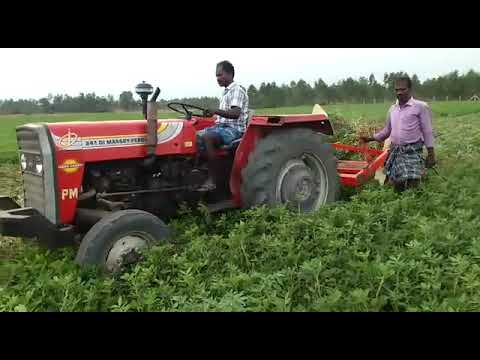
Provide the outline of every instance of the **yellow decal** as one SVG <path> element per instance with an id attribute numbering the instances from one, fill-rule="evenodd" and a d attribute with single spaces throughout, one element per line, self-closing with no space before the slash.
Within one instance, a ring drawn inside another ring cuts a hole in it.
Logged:
<path id="1" fill-rule="evenodd" d="M 166 130 L 169 125 L 168 123 L 161 123 L 157 131 L 157 133 L 161 133 Z"/>
<path id="2" fill-rule="evenodd" d="M 61 169 L 68 174 L 77 172 L 79 168 L 80 168 L 84 165 L 83 164 L 74 159 L 67 159 L 57 168 Z"/>
<path id="3" fill-rule="evenodd" d="M 184 141 L 184 146 L 187 147 L 192 147 L 193 145 L 192 141 L 186 141 L 185 143 Z"/>
<path id="4" fill-rule="evenodd" d="M 70 188 L 66 189 L 62 189 L 61 195 L 61 199 L 63 200 L 67 199 L 70 200 L 74 199 L 78 199 L 78 188 Z"/>

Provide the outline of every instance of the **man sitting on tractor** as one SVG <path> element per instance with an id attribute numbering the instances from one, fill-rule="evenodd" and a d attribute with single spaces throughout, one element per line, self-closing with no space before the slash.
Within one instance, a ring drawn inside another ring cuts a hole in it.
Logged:
<path id="1" fill-rule="evenodd" d="M 222 61 L 216 65 L 216 75 L 218 84 L 225 89 L 221 98 L 219 109 L 207 109 L 205 116 L 210 117 L 217 116 L 214 126 L 205 129 L 197 133 L 197 140 L 200 151 L 206 151 L 208 160 L 209 178 L 200 190 L 207 191 L 215 189 L 218 182 L 219 165 L 216 160 L 215 149 L 219 146 L 229 145 L 234 141 L 242 137 L 246 129 L 248 117 L 248 111 L 249 101 L 247 93 L 244 88 L 233 81 L 235 73 L 233 65 L 228 61 Z"/>

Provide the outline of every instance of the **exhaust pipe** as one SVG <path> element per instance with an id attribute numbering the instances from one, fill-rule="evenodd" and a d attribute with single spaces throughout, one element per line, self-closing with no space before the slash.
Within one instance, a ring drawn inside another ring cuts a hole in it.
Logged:
<path id="1" fill-rule="evenodd" d="M 155 151 L 157 143 L 157 107 L 156 100 L 160 93 L 160 89 L 157 87 L 149 102 L 148 97 L 153 91 L 153 87 L 149 84 L 143 82 L 137 85 L 135 89 L 137 94 L 141 97 L 143 106 L 143 114 L 145 119 L 147 120 L 146 159 L 144 159 L 143 166 L 147 168 L 151 167 L 155 161 Z"/>
<path id="2" fill-rule="evenodd" d="M 155 101 L 160 93 L 160 88 L 159 90 L 158 86 L 155 92 L 151 99 L 147 104 L 147 137 L 146 141 L 147 149 L 147 155 L 154 154 L 156 149 L 157 141 L 157 127 L 158 109 L 158 105 Z"/>
<path id="3" fill-rule="evenodd" d="M 147 122 L 147 135 L 146 144 L 147 148 L 146 152 L 148 157 L 144 160 L 144 166 L 148 167 L 152 166 L 155 161 L 155 152 L 157 144 L 157 133 L 158 105 L 156 101 L 160 93 L 160 89 L 157 87 L 151 99 L 147 104 L 146 116 Z"/>

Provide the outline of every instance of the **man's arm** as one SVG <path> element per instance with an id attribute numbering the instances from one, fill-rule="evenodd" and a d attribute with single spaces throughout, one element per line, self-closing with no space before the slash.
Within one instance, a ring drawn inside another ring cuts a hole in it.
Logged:
<path id="1" fill-rule="evenodd" d="M 420 125 L 422 133 L 424 139 L 424 143 L 427 149 L 426 167 L 430 168 L 434 166 L 436 162 L 435 159 L 434 145 L 432 123 L 432 116 L 430 108 L 427 106 L 423 107 L 420 115 Z"/>
<path id="2" fill-rule="evenodd" d="M 240 108 L 235 106 L 236 107 L 233 107 L 229 110 L 211 109 L 208 109 L 207 112 L 206 116 L 209 116 L 218 115 L 225 118 L 233 119 L 237 119 L 239 118 L 241 113 L 241 109 Z"/>
<path id="3" fill-rule="evenodd" d="M 207 110 L 207 115 L 213 116 L 215 114 L 225 118 L 234 119 L 238 119 L 241 114 L 241 108 L 244 102 L 245 95 L 246 94 L 239 89 L 240 88 L 236 88 L 232 90 L 230 105 L 230 110 L 210 109 Z"/>
<path id="4" fill-rule="evenodd" d="M 389 110 L 384 128 L 373 136 L 374 137 L 366 137 L 362 136 L 361 135 L 360 140 L 367 143 L 373 141 L 381 142 L 388 138 L 390 136 L 391 132 L 391 119 L 390 114 L 391 110 Z"/>

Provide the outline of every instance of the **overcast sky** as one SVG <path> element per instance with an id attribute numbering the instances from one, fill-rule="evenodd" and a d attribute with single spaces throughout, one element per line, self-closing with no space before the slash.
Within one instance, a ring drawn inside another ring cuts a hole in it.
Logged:
<path id="1" fill-rule="evenodd" d="M 122 91 L 129 90 L 133 92 L 136 84 L 144 80 L 161 89 L 160 98 L 166 99 L 203 96 L 219 96 L 220 91 L 215 78 L 215 64 L 222 60 L 230 60 L 236 68 L 235 80 L 246 87 L 253 83 L 257 87 L 263 82 L 275 81 L 278 85 L 302 78 L 311 84 L 320 77 L 329 84 L 348 77 L 369 76 L 372 72 L 380 82 L 385 72 L 405 71 L 411 74 L 416 73 L 421 80 L 445 74 L 456 69 L 463 73 L 471 69 L 480 71 L 480 49 L 351 49 L 327 49 L 323 48 L 293 49 L 282 48 L 252 49 L 229 48 L 155 49 L 4 49 L 0 50 L 0 99 L 39 98 L 52 94 L 65 94 L 76 96 L 81 92 L 94 92 L 100 96 L 113 95 L 116 99 Z"/>

